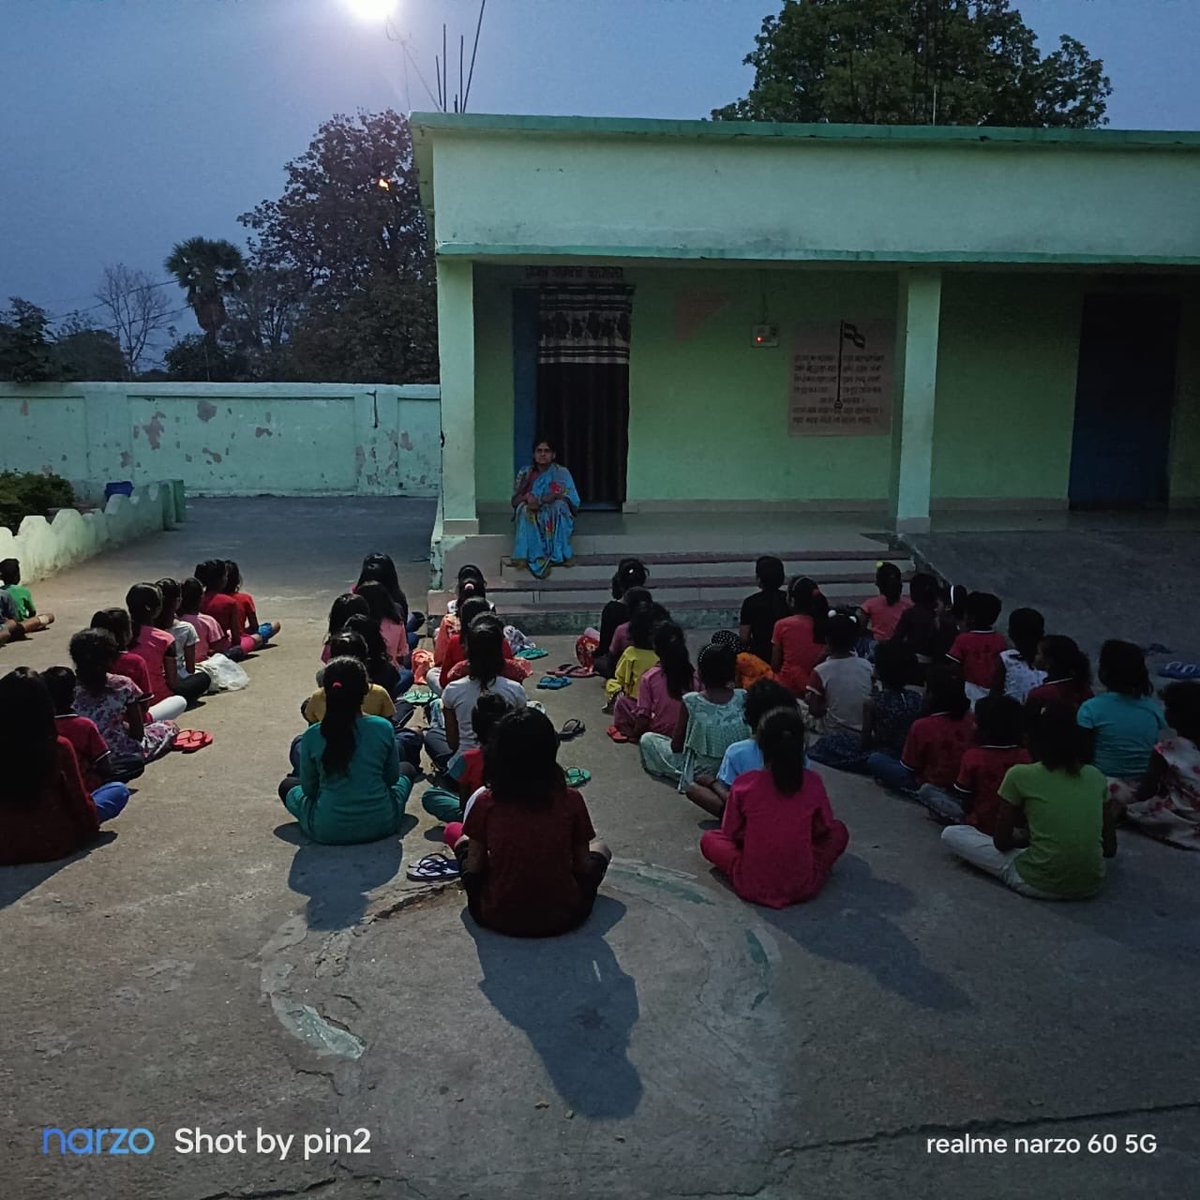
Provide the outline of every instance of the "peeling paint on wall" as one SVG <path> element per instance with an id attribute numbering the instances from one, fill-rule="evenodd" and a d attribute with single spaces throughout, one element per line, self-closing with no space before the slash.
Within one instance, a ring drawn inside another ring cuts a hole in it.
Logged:
<path id="1" fill-rule="evenodd" d="M 129 479 L 137 486 L 166 477 L 182 478 L 192 495 L 436 495 L 440 473 L 440 412 L 436 387 L 379 385 L 376 399 L 353 384 L 129 384 L 115 383 L 0 384 L 0 423 L 4 465 L 21 470 L 39 470 L 49 461 L 89 499 L 96 499 L 108 480 Z"/>
<path id="2" fill-rule="evenodd" d="M 157 410 L 151 420 L 142 427 L 145 431 L 147 439 L 152 450 L 159 451 L 164 426 L 165 414 Z"/>

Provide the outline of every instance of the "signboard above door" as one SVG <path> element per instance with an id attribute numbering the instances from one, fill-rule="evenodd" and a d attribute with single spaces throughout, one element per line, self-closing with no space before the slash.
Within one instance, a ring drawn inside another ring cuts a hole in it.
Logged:
<path id="1" fill-rule="evenodd" d="M 524 280 L 529 283 L 552 284 L 606 283 L 622 283 L 624 279 L 624 267 L 589 265 L 546 265 L 544 266 L 525 266 L 524 271 Z"/>

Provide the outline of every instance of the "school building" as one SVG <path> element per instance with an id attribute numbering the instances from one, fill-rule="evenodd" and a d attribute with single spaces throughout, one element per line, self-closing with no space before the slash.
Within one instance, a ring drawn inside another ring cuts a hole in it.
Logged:
<path id="1" fill-rule="evenodd" d="M 554 439 L 586 502 L 579 535 L 619 512 L 629 530 L 635 517 L 671 513 L 690 531 L 731 513 L 863 513 L 864 526 L 922 532 L 939 510 L 1196 505 L 1200 492 L 1200 133 L 848 126 L 414 113 L 416 159 L 437 261 L 444 483 L 434 556 L 489 558 L 506 537 L 512 480 L 539 432 Z"/>

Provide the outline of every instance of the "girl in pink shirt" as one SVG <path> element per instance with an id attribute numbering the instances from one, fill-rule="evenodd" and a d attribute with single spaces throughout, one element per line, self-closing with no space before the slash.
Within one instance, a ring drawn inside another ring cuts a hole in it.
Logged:
<path id="1" fill-rule="evenodd" d="M 877 644 L 891 639 L 904 612 L 911 607 L 914 602 L 903 594 L 903 576 L 898 566 L 894 562 L 884 561 L 878 564 L 875 577 L 876 586 L 880 594 L 864 602 L 860 610 L 862 622 L 869 627 L 870 639 Z"/>
<path id="2" fill-rule="evenodd" d="M 195 661 L 200 664 L 216 653 L 222 653 L 231 658 L 240 657 L 240 651 L 230 654 L 230 640 L 215 618 L 200 612 L 200 606 L 203 596 L 203 587 L 198 579 L 191 577 L 181 582 L 181 593 L 179 619 L 191 625 L 197 632 L 196 656 Z"/>
<path id="3" fill-rule="evenodd" d="M 849 841 L 847 827 L 834 817 L 821 777 L 805 768 L 805 729 L 798 709 L 775 709 L 763 717 L 754 736 L 764 757 L 765 769 L 746 772 L 733 781 L 720 829 L 704 833 L 699 846 L 704 857 L 729 878 L 736 893 L 745 901 L 778 909 L 810 899 L 819 892 Z"/>
<path id="4" fill-rule="evenodd" d="M 162 609 L 162 595 L 157 585 L 142 582 L 133 586 L 126 595 L 126 606 L 130 614 L 132 629 L 131 652 L 142 658 L 146 665 L 153 699 L 156 710 L 165 702 L 176 699 L 179 712 L 158 712 L 158 719 L 172 719 L 186 709 L 189 703 L 207 691 L 209 681 L 206 675 L 201 674 L 181 679 L 178 672 L 175 641 L 172 634 L 156 627 L 155 621 Z"/>
<path id="5" fill-rule="evenodd" d="M 673 736 L 683 705 L 683 696 L 688 692 L 700 690 L 689 655 L 683 630 L 673 621 L 663 621 L 653 631 L 653 648 L 659 659 L 657 664 L 648 668 L 641 678 L 636 702 L 623 694 L 616 699 L 614 707 L 614 726 L 629 740 L 638 741 L 645 732 L 653 732 Z"/>
<path id="6" fill-rule="evenodd" d="M 389 656 L 395 665 L 400 668 L 407 667 L 409 660 L 409 651 L 405 618 L 382 582 L 369 580 L 357 585 L 357 594 L 367 602 L 369 615 L 377 621 Z"/>

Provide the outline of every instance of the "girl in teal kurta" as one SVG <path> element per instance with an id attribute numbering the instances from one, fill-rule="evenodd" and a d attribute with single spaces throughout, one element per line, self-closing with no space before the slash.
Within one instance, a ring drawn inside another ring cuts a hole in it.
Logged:
<path id="1" fill-rule="evenodd" d="M 411 768 L 400 764 L 392 722 L 382 717 L 362 715 L 361 706 L 368 690 L 367 672 L 359 660 L 341 657 L 329 661 L 322 677 L 327 706 L 324 719 L 304 732 L 299 745 L 299 777 L 288 777 L 279 791 L 286 807 L 297 819 L 303 833 L 319 843 L 336 844 L 367 842 L 398 834 L 412 785 Z"/>
<path id="2" fill-rule="evenodd" d="M 580 498 L 570 471 L 555 462 L 555 450 L 547 439 L 540 439 L 535 445 L 533 465 L 521 470 L 516 479 L 512 501 L 516 524 L 513 558 L 516 563 L 524 563 L 535 578 L 545 578 L 553 566 L 569 563 L 573 555 L 570 542 Z"/>

